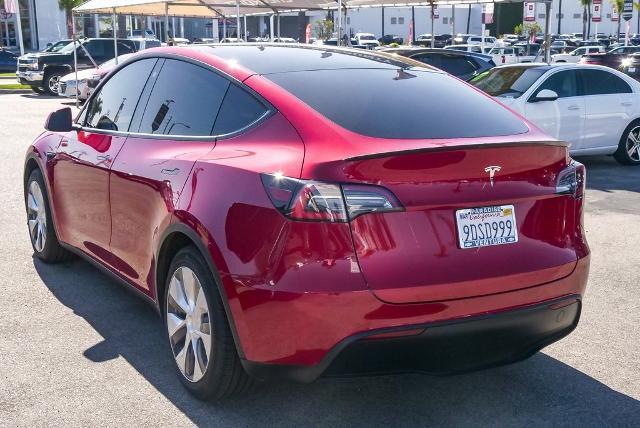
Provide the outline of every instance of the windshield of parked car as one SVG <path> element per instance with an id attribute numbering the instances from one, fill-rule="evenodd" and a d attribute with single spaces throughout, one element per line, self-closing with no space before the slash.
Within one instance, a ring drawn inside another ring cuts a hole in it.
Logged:
<path id="1" fill-rule="evenodd" d="M 547 70 L 547 68 L 539 67 L 507 67 L 503 68 L 495 68 L 479 75 L 470 81 L 470 83 L 490 95 L 498 97 L 518 98 L 532 86 Z"/>
<path id="2" fill-rule="evenodd" d="M 74 42 L 70 43 L 65 46 L 58 51 L 60 53 L 66 54 L 73 53 L 74 47 Z M 75 45 L 77 46 L 80 44 L 77 42 L 75 42 Z"/>

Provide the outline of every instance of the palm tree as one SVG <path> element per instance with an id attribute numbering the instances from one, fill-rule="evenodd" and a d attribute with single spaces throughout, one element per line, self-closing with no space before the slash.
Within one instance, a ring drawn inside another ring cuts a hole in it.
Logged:
<path id="1" fill-rule="evenodd" d="M 619 42 L 620 29 L 622 17 L 622 13 L 624 6 L 624 0 L 610 0 L 611 3 L 617 12 L 618 14 L 617 28 L 616 35 L 616 41 Z"/>
<path id="2" fill-rule="evenodd" d="M 583 6 L 583 40 L 587 39 L 590 32 L 591 9 L 592 0 L 579 0 L 581 5 Z"/>
<path id="3" fill-rule="evenodd" d="M 69 37 L 73 32 L 72 23 L 72 9 L 82 4 L 84 0 L 58 0 L 58 4 L 60 9 L 66 11 L 66 16 L 68 33 Z"/>

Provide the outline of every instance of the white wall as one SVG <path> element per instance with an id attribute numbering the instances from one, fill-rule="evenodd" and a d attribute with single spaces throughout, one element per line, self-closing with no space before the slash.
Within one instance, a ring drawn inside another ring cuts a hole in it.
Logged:
<path id="1" fill-rule="evenodd" d="M 47 43 L 52 43 L 68 36 L 67 31 L 65 12 L 60 10 L 57 0 L 34 0 L 36 7 L 38 37 L 40 48 L 46 47 Z"/>
<path id="2" fill-rule="evenodd" d="M 562 33 L 583 32 L 582 16 L 583 8 L 577 0 L 562 0 L 562 12 L 563 16 L 561 26 Z M 602 5 L 602 19 L 598 26 L 598 32 L 615 35 L 617 27 L 617 22 L 611 21 L 611 14 L 614 6 L 607 0 L 603 0 Z M 559 0 L 553 0 L 552 5 L 550 24 L 550 33 L 557 33 L 558 26 Z M 536 15 L 538 23 L 544 28 L 545 8 L 541 2 L 536 5 Z M 638 26 L 638 11 L 634 9 L 632 18 L 630 21 L 630 33 L 640 33 Z M 625 32 L 626 21 L 622 20 L 620 32 Z M 595 34 L 595 23 L 591 22 L 591 34 Z"/>
<path id="3" fill-rule="evenodd" d="M 346 32 L 353 29 L 353 33 L 362 32 L 372 33 L 378 38 L 382 37 L 382 8 L 361 8 L 359 9 L 349 9 L 347 13 L 347 19 L 343 26 Z M 384 7 L 384 34 L 395 34 L 407 40 L 409 30 L 409 25 L 412 13 L 410 7 Z M 425 33 L 431 33 L 430 7 L 415 7 L 415 25 L 414 32 L 416 36 Z M 452 6 L 440 6 L 439 11 L 439 18 L 434 20 L 434 30 L 436 34 L 451 33 L 453 29 L 451 20 Z M 455 17 L 455 33 L 467 33 L 467 17 L 469 13 L 469 6 L 456 6 Z M 479 34 L 481 30 L 481 7 L 477 5 L 472 5 L 469 32 Z M 308 12 L 309 22 L 313 25 L 314 21 L 322 20 L 326 16 L 325 12 Z"/>

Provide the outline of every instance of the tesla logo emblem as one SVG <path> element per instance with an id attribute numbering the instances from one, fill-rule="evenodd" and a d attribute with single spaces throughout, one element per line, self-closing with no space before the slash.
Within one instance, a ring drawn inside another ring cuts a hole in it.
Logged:
<path id="1" fill-rule="evenodd" d="M 498 166 L 488 166 L 483 170 L 488 173 L 489 173 L 489 175 L 491 187 L 493 187 L 494 183 L 494 179 L 495 173 L 500 171 L 502 167 Z"/>

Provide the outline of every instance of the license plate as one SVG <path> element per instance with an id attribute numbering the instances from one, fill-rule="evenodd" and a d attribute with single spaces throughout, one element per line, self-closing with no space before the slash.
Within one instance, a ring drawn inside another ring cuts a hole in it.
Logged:
<path id="1" fill-rule="evenodd" d="M 636 69 L 635 67 L 629 67 L 628 70 L 628 72 L 633 73 L 635 73 Z"/>
<path id="2" fill-rule="evenodd" d="M 456 217 L 459 245 L 461 249 L 477 248 L 481 247 L 517 243 L 518 238 L 515 215 L 515 210 L 513 205 L 496 206 L 464 209 L 456 211 Z"/>

